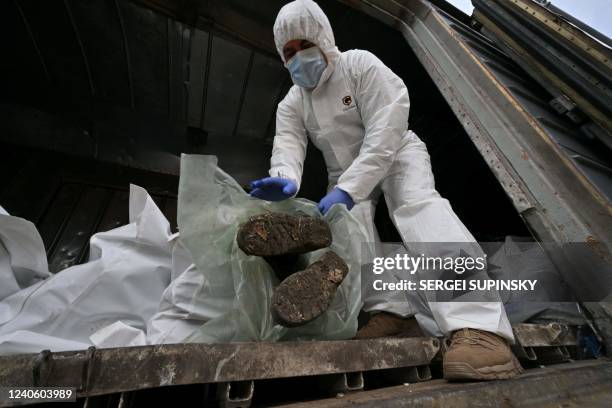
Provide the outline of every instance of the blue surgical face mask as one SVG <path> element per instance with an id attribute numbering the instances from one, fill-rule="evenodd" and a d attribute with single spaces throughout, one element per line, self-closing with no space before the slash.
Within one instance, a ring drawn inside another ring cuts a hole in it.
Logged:
<path id="1" fill-rule="evenodd" d="M 311 89 L 316 87 L 323 72 L 327 65 L 325 58 L 319 48 L 315 46 L 298 51 L 286 64 L 294 84 L 307 89 Z"/>

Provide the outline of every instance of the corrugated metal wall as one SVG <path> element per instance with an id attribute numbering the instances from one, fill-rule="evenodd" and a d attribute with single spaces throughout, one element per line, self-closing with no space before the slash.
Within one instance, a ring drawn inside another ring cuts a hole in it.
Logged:
<path id="1" fill-rule="evenodd" d="M 174 20 L 164 15 L 128 1 L 112 0 L 51 0 L 42 2 L 30 0 L 8 0 L 0 4 L 0 24 L 3 28 L 4 53 L 0 70 L 3 106 L 1 110 L 6 130 L 1 137 L 5 140 L 29 138 L 30 145 L 41 145 L 40 134 L 47 135 L 45 147 L 138 166 L 143 148 L 177 154 L 186 151 L 219 154 L 226 167 L 241 176 L 244 165 L 254 165 L 262 171 L 267 168 L 264 140 L 272 135 L 276 103 L 289 87 L 290 80 L 279 59 L 269 54 L 258 52 L 237 42 Z M 231 156 L 238 142 L 261 155 L 251 155 L 253 160 Z M 177 169 L 160 166 L 155 170 L 172 171 Z M 78 139 L 79 149 L 74 149 L 74 139 Z"/>

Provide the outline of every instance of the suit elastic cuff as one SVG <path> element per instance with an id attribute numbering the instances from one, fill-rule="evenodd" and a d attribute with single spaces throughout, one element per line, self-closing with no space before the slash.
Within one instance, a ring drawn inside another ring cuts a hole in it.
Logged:
<path id="1" fill-rule="evenodd" d="M 351 185 L 341 183 L 336 185 L 336 189 L 337 188 L 343 191 L 349 195 L 355 204 L 357 204 L 365 200 L 365 199 L 357 190 L 353 189 L 351 189 Z"/>

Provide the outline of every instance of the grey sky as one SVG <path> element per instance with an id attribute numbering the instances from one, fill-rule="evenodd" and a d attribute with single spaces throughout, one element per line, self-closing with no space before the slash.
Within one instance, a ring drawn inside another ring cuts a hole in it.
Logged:
<path id="1" fill-rule="evenodd" d="M 612 37 L 612 2 L 608 0 L 552 0 L 551 3 L 591 26 L 609 37 Z M 468 14 L 472 13 L 473 7 L 470 0 L 446 0 L 454 5 Z"/>

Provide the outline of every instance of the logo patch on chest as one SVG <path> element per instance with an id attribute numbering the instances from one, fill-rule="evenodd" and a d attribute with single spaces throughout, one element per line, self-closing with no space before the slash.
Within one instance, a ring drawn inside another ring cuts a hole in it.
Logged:
<path id="1" fill-rule="evenodd" d="M 342 103 L 347 106 L 351 105 L 352 101 L 352 97 L 349 95 L 342 97 Z"/>

